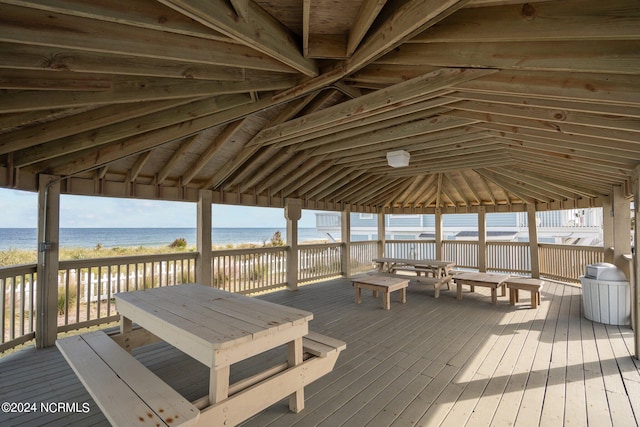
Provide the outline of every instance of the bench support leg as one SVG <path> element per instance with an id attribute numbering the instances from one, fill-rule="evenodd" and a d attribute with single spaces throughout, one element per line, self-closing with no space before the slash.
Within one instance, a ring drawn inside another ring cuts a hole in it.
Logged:
<path id="1" fill-rule="evenodd" d="M 361 298 L 362 293 L 362 289 L 360 287 L 356 286 L 355 287 L 355 301 L 357 304 L 361 304 L 362 296 Z"/>
<path id="2" fill-rule="evenodd" d="M 383 294 L 383 308 L 386 310 L 390 310 L 390 292 L 388 291 L 384 291 Z"/>
<path id="3" fill-rule="evenodd" d="M 288 344 L 288 364 L 292 367 L 299 365 L 303 362 L 303 338 L 298 338 Z M 300 388 L 293 393 L 289 398 L 289 409 L 296 414 L 304 409 L 304 388 Z"/>

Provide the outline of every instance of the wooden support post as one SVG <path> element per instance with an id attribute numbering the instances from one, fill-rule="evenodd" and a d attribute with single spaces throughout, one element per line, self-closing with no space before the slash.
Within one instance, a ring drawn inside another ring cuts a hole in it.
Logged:
<path id="1" fill-rule="evenodd" d="M 637 221 L 640 216 L 640 165 L 635 170 L 635 174 L 633 183 L 634 203 L 634 213 L 635 221 L 634 234 L 635 250 L 632 256 L 632 274 L 630 275 L 631 295 L 631 311 L 632 327 L 634 331 L 634 338 L 635 358 L 640 360 L 640 287 L 639 283 L 640 279 L 640 262 L 638 262 L 638 244 L 640 241 L 640 232 Z"/>
<path id="2" fill-rule="evenodd" d="M 528 230 L 530 251 L 531 269 L 531 278 L 540 278 L 540 273 L 539 250 L 537 228 L 535 204 L 527 204 L 527 210 Z"/>
<path id="3" fill-rule="evenodd" d="M 435 213 L 435 225 L 436 255 L 436 259 L 440 260 L 444 259 L 443 254 L 443 218 L 441 208 L 436 208 Z"/>
<path id="4" fill-rule="evenodd" d="M 613 263 L 625 273 L 628 279 L 630 273 L 629 262 L 623 257 L 631 253 L 630 228 L 631 224 L 630 215 L 630 202 L 624 196 L 622 188 L 618 186 L 614 186 L 612 195 L 613 199 L 612 202 L 614 215 L 613 217 L 614 225 L 613 230 L 614 236 Z"/>
<path id="5" fill-rule="evenodd" d="M 381 209 L 377 215 L 377 225 L 378 247 L 378 257 L 385 257 L 386 249 L 385 251 L 386 241 L 386 224 L 385 220 L 386 216 Z"/>
<path id="6" fill-rule="evenodd" d="M 603 213 L 603 235 L 604 257 L 604 261 L 608 263 L 614 263 L 614 245 L 615 247 L 614 238 L 614 208 L 611 200 L 613 196 L 610 194 L 608 201 L 606 198 L 602 205 Z"/>
<path id="7" fill-rule="evenodd" d="M 42 348 L 55 345 L 57 334 L 57 319 L 59 251 L 59 217 L 60 195 L 60 182 L 58 177 L 49 175 L 39 175 L 38 206 L 38 245 L 37 268 L 37 301 L 38 319 L 36 327 L 36 348 Z"/>
<path id="8" fill-rule="evenodd" d="M 287 221 L 286 238 L 286 242 L 288 247 L 287 256 L 287 283 L 288 289 L 292 291 L 298 289 L 298 222 L 301 217 L 302 203 L 301 199 L 286 199 L 284 213 Z"/>
<path id="9" fill-rule="evenodd" d="M 482 206 L 478 208 L 478 266 L 479 272 L 487 272 L 487 262 L 486 258 L 487 252 L 486 237 L 486 209 Z"/>
<path id="10" fill-rule="evenodd" d="M 344 277 L 351 277 L 351 252 L 350 254 L 351 246 L 351 212 L 349 207 L 347 207 L 342 211 L 341 218 L 341 240 L 342 244 L 341 263 L 341 270 Z"/>
<path id="11" fill-rule="evenodd" d="M 199 194 L 197 212 L 197 244 L 198 256 L 196 260 L 196 282 L 206 286 L 214 286 L 212 272 L 212 206 L 213 192 L 210 190 L 200 190 Z"/>

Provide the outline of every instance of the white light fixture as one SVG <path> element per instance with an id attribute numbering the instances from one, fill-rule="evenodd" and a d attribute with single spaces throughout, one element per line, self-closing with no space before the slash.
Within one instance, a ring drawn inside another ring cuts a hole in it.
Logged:
<path id="1" fill-rule="evenodd" d="M 387 159 L 389 166 L 396 168 L 401 167 L 406 167 L 409 163 L 410 155 L 407 151 L 401 150 L 389 152 L 387 154 Z"/>

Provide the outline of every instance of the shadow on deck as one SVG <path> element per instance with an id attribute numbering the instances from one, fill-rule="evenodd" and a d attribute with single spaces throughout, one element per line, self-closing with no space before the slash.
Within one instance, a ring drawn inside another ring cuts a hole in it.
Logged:
<path id="1" fill-rule="evenodd" d="M 280 291 L 259 298 L 313 312 L 312 330 L 346 341 L 347 348 L 340 356 L 333 372 L 305 388 L 306 408 L 299 414 L 290 413 L 285 399 L 246 422 L 246 426 L 362 426 L 563 425 L 640 425 L 640 362 L 632 357 L 633 334 L 630 328 L 598 324 L 585 319 L 581 313 L 581 289 L 554 283 L 548 284 L 542 292 L 542 305 L 536 310 L 529 309 L 529 296 L 521 294 L 520 304 L 510 307 L 507 297 L 500 297 L 497 307 L 491 304 L 488 290 L 476 288 L 477 293 L 466 293 L 462 301 L 455 300 L 455 291 L 442 291 L 439 299 L 433 299 L 433 289 L 410 284 L 406 304 L 398 303 L 398 295 L 392 294 L 391 311 L 381 310 L 381 301 L 364 292 L 362 305 L 356 305 L 350 281 L 341 279 L 304 286 L 297 292 Z M 0 412 L 0 425 L 109 425 L 55 347 L 42 350 L 27 349 L 0 359 L 0 402 L 33 403 L 36 410 L 29 413 Z M 157 343 L 134 351 L 138 359 L 188 399 L 194 400 L 207 393 L 208 370 L 203 366 L 167 344 Z M 271 352 L 233 366 L 232 379 L 243 378 L 268 362 L 281 362 L 282 352 Z M 78 403 L 77 408 L 45 406 L 50 412 L 42 410 L 41 403 Z"/>

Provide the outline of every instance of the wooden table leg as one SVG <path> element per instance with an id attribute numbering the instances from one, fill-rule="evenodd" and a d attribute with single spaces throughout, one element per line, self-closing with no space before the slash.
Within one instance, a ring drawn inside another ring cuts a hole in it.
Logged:
<path id="1" fill-rule="evenodd" d="M 406 288 L 402 288 L 401 291 L 401 301 L 402 303 L 406 303 Z"/>
<path id="2" fill-rule="evenodd" d="M 354 287 L 355 289 L 355 302 L 358 304 L 362 303 L 361 302 L 361 289 L 356 283 Z"/>
<path id="3" fill-rule="evenodd" d="M 456 282 L 457 292 L 457 299 L 460 300 L 462 299 L 462 284 L 460 282 Z"/>
<path id="4" fill-rule="evenodd" d="M 518 292 L 517 289 L 510 288 L 509 291 L 509 299 L 510 305 L 515 305 L 517 292 Z"/>
<path id="5" fill-rule="evenodd" d="M 390 292 L 387 290 L 383 292 L 383 308 L 386 310 L 390 310 Z"/>
<path id="6" fill-rule="evenodd" d="M 209 390 L 209 405 L 212 405 L 226 399 L 228 396 L 229 385 L 230 369 L 230 365 L 217 367 L 211 367 Z"/>
<path id="7" fill-rule="evenodd" d="M 288 363 L 290 367 L 298 365 L 303 362 L 303 351 L 302 338 L 297 338 L 288 344 Z M 289 397 L 289 409 L 293 412 L 297 413 L 303 410 L 305 405 L 304 398 L 304 388 L 299 389 Z"/>
<path id="8" fill-rule="evenodd" d="M 497 288 L 493 288 L 492 286 L 491 291 L 491 300 L 492 304 L 497 304 Z"/>

